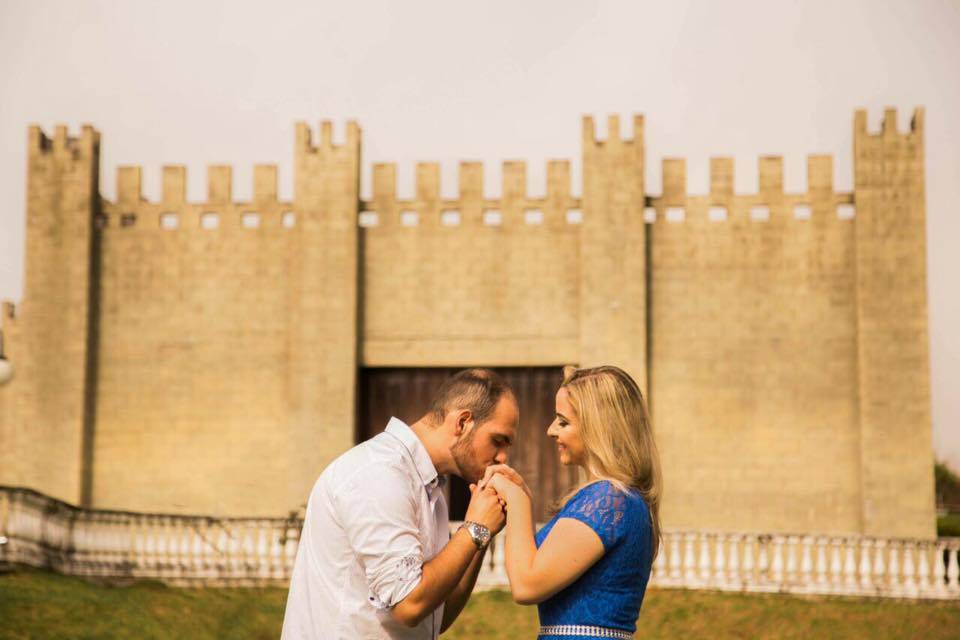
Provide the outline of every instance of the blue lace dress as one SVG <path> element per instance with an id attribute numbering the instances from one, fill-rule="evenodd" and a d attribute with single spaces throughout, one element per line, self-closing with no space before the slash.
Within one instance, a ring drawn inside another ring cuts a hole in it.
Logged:
<path id="1" fill-rule="evenodd" d="M 636 630 L 636 622 L 650 575 L 652 562 L 651 554 L 652 532 L 649 510 L 643 498 L 635 491 L 623 492 L 607 481 L 600 481 L 584 487 L 536 534 L 535 539 L 538 549 L 560 518 L 573 518 L 590 526 L 601 539 L 605 552 L 601 559 L 570 585 L 537 606 L 541 627 L 560 626 L 562 634 L 539 635 L 540 640 L 571 640 L 575 638 L 596 638 L 598 635 L 579 635 L 570 626 L 586 625 L 603 627 L 633 634 Z"/>

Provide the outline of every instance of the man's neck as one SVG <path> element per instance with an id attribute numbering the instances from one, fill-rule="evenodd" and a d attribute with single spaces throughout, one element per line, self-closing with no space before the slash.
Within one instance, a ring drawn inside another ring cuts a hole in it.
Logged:
<path id="1" fill-rule="evenodd" d="M 445 475 L 453 472 L 450 466 L 449 452 L 442 441 L 440 425 L 435 425 L 429 419 L 428 415 L 409 426 L 410 428 L 422 443 L 439 475 Z"/>

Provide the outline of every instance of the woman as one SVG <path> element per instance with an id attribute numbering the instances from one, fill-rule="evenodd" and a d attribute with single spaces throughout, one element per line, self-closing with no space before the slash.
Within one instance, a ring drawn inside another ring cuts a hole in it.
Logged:
<path id="1" fill-rule="evenodd" d="M 515 602 L 538 605 L 541 640 L 568 640 L 572 638 L 632 638 L 660 538 L 659 507 L 662 488 L 659 459 L 641 390 L 629 375 L 617 367 L 607 366 L 585 369 L 565 368 L 563 382 L 556 396 L 556 417 L 546 432 L 556 443 L 562 464 L 580 466 L 582 482 L 561 501 L 558 513 L 535 535 L 529 491 L 513 470 L 491 467 L 484 480 L 497 489 L 508 511 L 505 554 L 506 568 Z"/>

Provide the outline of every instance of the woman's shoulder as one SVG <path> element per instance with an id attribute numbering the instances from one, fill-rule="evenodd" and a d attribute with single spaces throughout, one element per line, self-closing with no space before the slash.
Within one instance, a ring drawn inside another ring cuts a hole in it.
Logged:
<path id="1" fill-rule="evenodd" d="M 634 515 L 643 519 L 649 519 L 649 510 L 645 500 L 639 491 L 631 487 L 622 487 L 610 480 L 600 479 L 584 486 L 571 497 L 566 506 L 576 510 L 585 507 L 600 508 Z"/>
<path id="2" fill-rule="evenodd" d="M 618 544 L 628 532 L 634 530 L 646 517 L 646 508 L 640 495 L 632 489 L 624 488 L 609 480 L 598 480 L 582 487 L 571 497 L 557 517 L 576 519 L 586 524 L 595 531 L 608 551 Z"/>

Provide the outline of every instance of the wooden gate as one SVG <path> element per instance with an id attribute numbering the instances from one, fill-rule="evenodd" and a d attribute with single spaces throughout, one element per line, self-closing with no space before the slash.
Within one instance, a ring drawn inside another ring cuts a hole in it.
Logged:
<path id="1" fill-rule="evenodd" d="M 562 377 L 561 367 L 511 367 L 495 369 L 515 391 L 520 409 L 519 427 L 516 440 L 509 453 L 509 464 L 522 474 L 534 494 L 534 516 L 539 521 L 546 521 L 551 503 L 572 486 L 576 478 L 575 470 L 560 464 L 554 443 L 545 433 L 555 414 L 555 394 Z M 411 424 L 425 414 L 433 395 L 444 380 L 460 369 L 450 368 L 366 368 L 360 370 L 359 408 L 357 442 L 363 441 L 383 431 L 391 415 Z M 468 487 L 461 479 L 453 477 L 450 484 L 449 502 L 451 520 L 463 519 L 469 497 Z"/>

